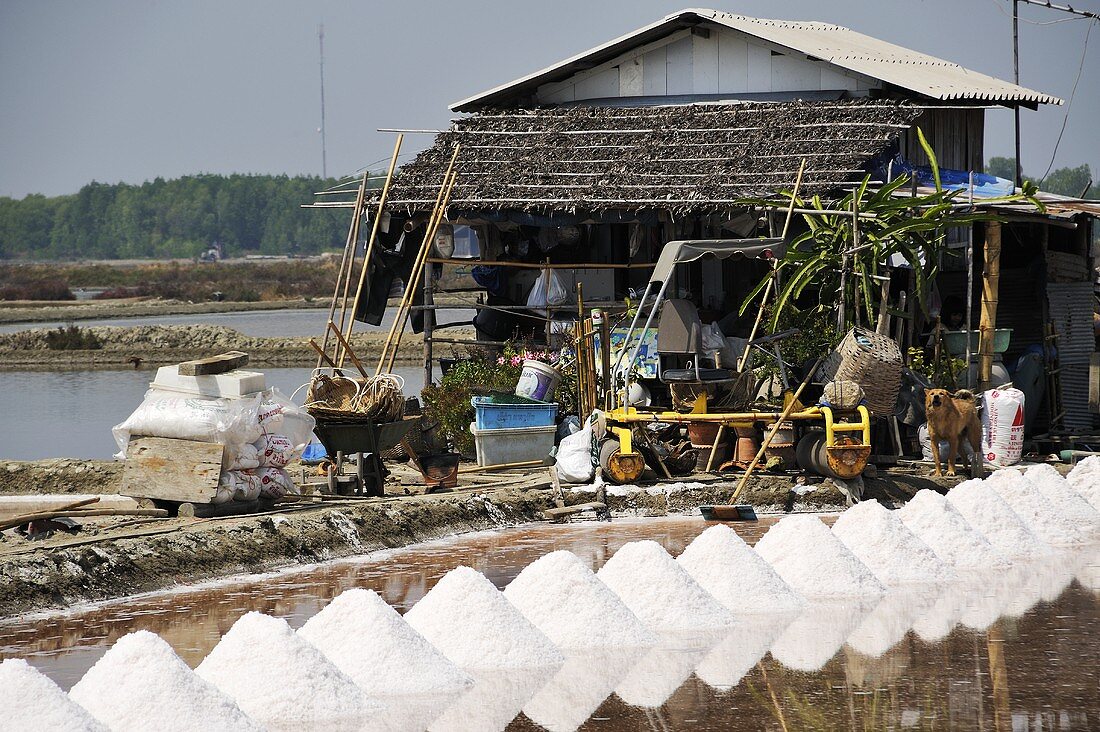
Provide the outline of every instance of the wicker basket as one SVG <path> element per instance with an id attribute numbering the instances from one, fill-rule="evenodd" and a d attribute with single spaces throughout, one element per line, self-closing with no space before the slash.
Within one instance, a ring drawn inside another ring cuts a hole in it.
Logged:
<path id="1" fill-rule="evenodd" d="M 825 359 L 817 376 L 818 381 L 833 381 L 842 380 L 855 382 L 862 388 L 868 409 L 875 415 L 884 416 L 894 412 L 900 387 L 902 370 L 902 356 L 897 343 L 888 337 L 860 328 L 855 328 L 848 332 L 836 349 Z"/>

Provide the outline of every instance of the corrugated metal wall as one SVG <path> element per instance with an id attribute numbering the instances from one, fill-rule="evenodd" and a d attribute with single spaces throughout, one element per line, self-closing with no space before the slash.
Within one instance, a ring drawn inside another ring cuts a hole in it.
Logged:
<path id="1" fill-rule="evenodd" d="M 1089 281 L 1069 283 L 1050 282 L 1047 286 L 1047 295 L 1050 317 L 1059 336 L 1058 342 L 1062 392 L 1065 415 L 1065 427 L 1071 430 L 1092 429 L 1095 419 L 1089 408 L 1089 386 L 1090 360 L 1095 347 L 1093 316 L 1093 283 Z"/>

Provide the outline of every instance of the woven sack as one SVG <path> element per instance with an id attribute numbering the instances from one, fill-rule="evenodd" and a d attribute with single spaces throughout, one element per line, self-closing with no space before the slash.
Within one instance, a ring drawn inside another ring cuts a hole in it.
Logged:
<path id="1" fill-rule="evenodd" d="M 901 351 L 896 342 L 887 337 L 862 328 L 854 328 L 848 332 L 834 351 L 827 357 L 818 374 L 818 381 L 835 381 L 842 380 L 856 382 L 863 390 L 867 406 L 871 413 L 880 416 L 892 414 L 895 408 L 901 383 L 902 365 Z"/>

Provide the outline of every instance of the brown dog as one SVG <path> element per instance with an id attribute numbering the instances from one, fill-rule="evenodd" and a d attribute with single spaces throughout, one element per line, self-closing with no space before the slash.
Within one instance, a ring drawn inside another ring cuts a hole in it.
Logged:
<path id="1" fill-rule="evenodd" d="M 975 395 L 967 390 L 959 390 L 953 393 L 943 389 L 927 389 L 925 402 L 928 430 L 935 467 L 935 476 L 942 476 L 939 443 L 942 439 L 948 442 L 949 448 L 947 476 L 955 476 L 955 457 L 960 454 L 958 441 L 965 435 L 969 441 L 975 456 L 971 469 L 972 477 L 981 477 L 983 473 L 983 463 L 981 448 L 981 427 L 977 412 Z M 969 466 L 970 460 L 962 453 L 962 458 Z"/>

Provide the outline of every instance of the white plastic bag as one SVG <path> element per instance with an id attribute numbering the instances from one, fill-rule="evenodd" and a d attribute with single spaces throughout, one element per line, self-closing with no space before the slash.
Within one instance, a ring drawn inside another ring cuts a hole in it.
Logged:
<path id="1" fill-rule="evenodd" d="M 258 421 L 262 434 L 285 436 L 295 451 L 300 453 L 312 439 L 316 420 L 276 388 L 271 388 L 262 394 L 258 408 Z M 256 436 L 251 442 L 256 442 L 260 435 Z"/>
<path id="2" fill-rule="evenodd" d="M 929 436 L 927 423 L 923 423 L 918 429 L 918 436 L 921 446 L 923 460 L 932 461 L 933 457 L 931 449 L 931 440 Z M 973 456 L 974 452 L 969 440 L 964 434 L 959 440 L 959 450 L 961 455 L 965 455 L 969 458 Z M 940 439 L 939 444 L 939 448 L 941 460 L 946 466 L 950 447 L 948 441 Z M 961 456 L 956 456 L 957 460 Z"/>
<path id="3" fill-rule="evenodd" d="M 276 498 L 291 494 L 297 495 L 299 492 L 297 487 L 286 471 L 279 468 L 269 467 L 256 470 L 256 475 L 259 479 L 261 495 L 268 498 Z"/>
<path id="4" fill-rule="evenodd" d="M 215 503 L 225 503 L 231 498 L 237 501 L 254 501 L 261 495 L 261 483 L 260 478 L 253 470 L 232 470 L 221 473 L 218 492 L 213 501 Z"/>
<path id="5" fill-rule="evenodd" d="M 528 296 L 526 304 L 527 308 L 547 314 L 547 306 L 558 306 L 570 302 L 570 293 L 554 270 L 550 269 L 543 269 L 536 280 Z"/>
<path id="6" fill-rule="evenodd" d="M 1024 433 L 1024 409 L 1025 397 L 1023 392 L 1014 388 L 988 390 L 982 394 L 983 411 L 981 416 L 982 432 L 982 449 L 985 456 L 985 461 L 999 467 L 1005 467 L 1018 463 L 1021 457 Z"/>
<path id="7" fill-rule="evenodd" d="M 241 445 L 230 445 L 225 447 L 225 470 L 245 470 L 257 468 L 261 466 L 261 457 L 257 445 L 246 443 Z"/>
<path id="8" fill-rule="evenodd" d="M 555 468 L 561 480 L 570 483 L 588 483 L 594 475 L 594 468 L 592 460 L 593 451 L 592 447 L 593 431 L 591 424 L 587 424 L 578 431 L 562 439 L 558 446 Z"/>
<path id="9" fill-rule="evenodd" d="M 301 455 L 301 449 L 296 449 L 290 438 L 282 434 L 266 434 L 250 447 L 257 451 L 257 465 L 252 467 L 271 467 L 282 468 Z"/>
<path id="10" fill-rule="evenodd" d="M 258 423 L 259 397 L 236 399 L 184 397 L 176 393 L 152 388 L 146 394 L 141 404 L 127 419 L 112 429 L 119 451 L 117 458 L 124 459 L 127 445 L 131 436 L 148 436 L 181 439 L 223 444 L 252 443 L 262 434 Z"/>

